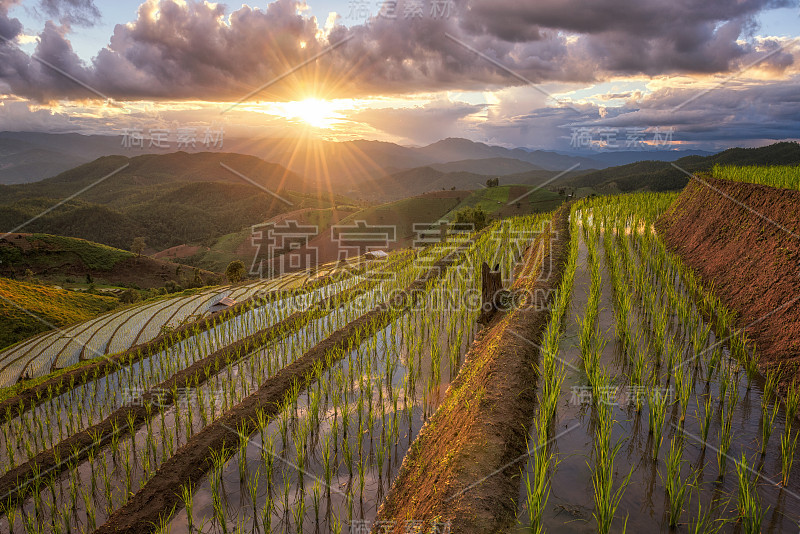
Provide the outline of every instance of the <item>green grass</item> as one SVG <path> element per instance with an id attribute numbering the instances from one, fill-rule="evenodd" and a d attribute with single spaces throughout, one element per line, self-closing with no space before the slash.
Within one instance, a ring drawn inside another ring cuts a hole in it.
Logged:
<path id="1" fill-rule="evenodd" d="M 247 228 L 238 232 L 224 235 L 213 244 L 208 251 L 202 251 L 188 259 L 187 263 L 196 266 L 216 272 L 224 272 L 228 264 L 232 261 L 238 259 L 243 261 L 248 270 L 253 257 L 241 257 L 236 253 L 236 249 L 245 241 L 249 239 L 252 233 L 251 229 Z"/>
<path id="2" fill-rule="evenodd" d="M 565 198 L 554 192 L 544 189 L 539 189 L 529 194 L 517 202 L 512 202 L 512 206 L 508 205 L 509 201 L 513 201 L 523 195 L 517 188 L 522 188 L 527 191 L 534 190 L 533 186 L 504 185 L 495 187 L 478 189 L 458 204 L 445 218 L 450 219 L 456 211 L 468 207 L 479 207 L 490 215 L 499 216 L 505 216 L 509 210 L 515 210 L 519 203 L 519 212 L 512 213 L 516 215 L 551 211 L 560 205 Z M 514 192 L 512 197 L 512 188 Z"/>
<path id="3" fill-rule="evenodd" d="M 778 188 L 800 190 L 800 166 L 746 166 L 714 165 L 712 173 L 714 178 L 740 182 L 758 184 Z"/>
<path id="4" fill-rule="evenodd" d="M 131 252 L 92 242 L 81 239 L 38 233 L 34 233 L 22 238 L 26 243 L 21 243 L 17 247 L 19 240 L 15 238 L 8 238 L 9 245 L 0 246 L 0 260 L 5 265 L 9 265 L 20 268 L 27 266 L 62 266 L 70 256 L 78 258 L 88 269 L 106 271 L 111 271 L 117 263 L 135 255 Z"/>
<path id="5" fill-rule="evenodd" d="M 4 348 L 36 334 L 51 329 L 46 323 L 61 327 L 87 320 L 101 313 L 116 308 L 119 302 L 117 298 L 64 290 L 43 285 L 0 278 L 0 349 Z M 36 319 L 31 314 L 40 317 L 42 321 Z"/>

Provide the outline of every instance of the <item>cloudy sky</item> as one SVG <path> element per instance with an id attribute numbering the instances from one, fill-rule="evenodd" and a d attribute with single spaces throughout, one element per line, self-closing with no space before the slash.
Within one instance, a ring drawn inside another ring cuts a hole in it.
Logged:
<path id="1" fill-rule="evenodd" d="M 308 136 L 339 140 L 365 138 L 419 145 L 447 137 L 464 137 L 497 145 L 563 150 L 666 146 L 712 150 L 735 146 L 759 146 L 779 140 L 800 138 L 800 14 L 797 0 L 311 0 L 308 4 L 291 0 L 230 4 L 176 0 L 0 0 L 0 130 L 101 133 L 111 134 L 136 129 L 222 128 L 231 136 Z"/>

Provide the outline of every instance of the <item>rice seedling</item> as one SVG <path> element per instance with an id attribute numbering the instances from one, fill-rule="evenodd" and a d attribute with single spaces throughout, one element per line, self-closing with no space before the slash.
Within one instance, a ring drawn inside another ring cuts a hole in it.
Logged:
<path id="1" fill-rule="evenodd" d="M 257 469 L 254 474 L 247 479 L 247 495 L 250 501 L 252 508 L 252 514 L 253 526 L 255 530 L 258 530 L 258 484 L 260 473 Z"/>
<path id="2" fill-rule="evenodd" d="M 187 513 L 187 525 L 189 533 L 194 531 L 193 512 L 194 501 L 192 485 L 188 482 L 180 486 L 180 497 L 183 503 Z"/>
<path id="3" fill-rule="evenodd" d="M 533 478 L 530 473 L 526 473 L 525 483 L 526 485 L 527 507 L 530 530 L 534 532 L 543 532 L 542 520 L 550 492 L 550 469 L 555 469 L 559 462 L 548 450 L 546 443 L 541 443 L 531 456 L 533 460 Z"/>
<path id="4" fill-rule="evenodd" d="M 675 385 L 680 411 L 679 423 L 682 424 L 684 423 L 692 391 L 692 386 L 688 372 L 684 366 L 679 366 L 675 373 Z"/>
<path id="5" fill-rule="evenodd" d="M 787 428 L 791 427 L 798 413 L 798 409 L 800 406 L 800 386 L 797 381 L 793 381 L 789 385 L 786 392 L 785 402 L 786 422 Z"/>
<path id="6" fill-rule="evenodd" d="M 658 460 L 658 456 L 663 436 L 664 421 L 666 416 L 666 409 L 668 401 L 668 395 L 660 391 L 655 391 L 650 395 L 648 400 L 649 416 L 649 430 L 652 437 L 652 459 L 654 462 Z"/>
<path id="7" fill-rule="evenodd" d="M 727 506 L 727 503 L 719 503 L 715 506 L 710 506 L 704 509 L 702 505 L 702 501 L 698 490 L 698 495 L 696 499 L 697 503 L 697 513 L 689 521 L 688 529 L 691 534 L 716 534 L 726 525 L 727 521 L 723 518 L 716 517 L 720 510 L 724 510 Z"/>
<path id="8" fill-rule="evenodd" d="M 797 190 L 800 189 L 800 180 L 796 167 L 788 166 L 773 166 L 767 167 L 714 165 L 712 172 L 714 178 L 740 182 L 746 182 L 759 184 L 777 188 L 781 188 Z"/>
<path id="9" fill-rule="evenodd" d="M 725 416 L 722 421 L 719 436 L 720 443 L 717 452 L 717 459 L 719 479 L 723 479 L 725 474 L 728 455 L 730 448 L 732 438 L 731 429 L 731 418 Z"/>
<path id="10" fill-rule="evenodd" d="M 798 436 L 798 432 L 794 434 L 794 440 L 792 437 L 791 427 L 787 424 L 785 431 L 781 435 L 780 446 L 781 444 L 781 471 L 782 475 L 781 482 L 784 487 L 788 485 L 796 448 Z"/>
<path id="11" fill-rule="evenodd" d="M 677 433 L 672 439 L 670 443 L 670 447 L 666 462 L 667 470 L 666 478 L 664 481 L 669 503 L 668 512 L 668 523 L 670 527 L 676 527 L 681 516 L 691 483 L 687 478 L 681 479 L 681 472 L 683 449 L 683 440 Z"/>
<path id="12" fill-rule="evenodd" d="M 622 445 L 621 441 L 611 448 L 595 448 L 595 457 L 596 465 L 592 472 L 592 485 L 594 489 L 595 501 L 595 507 L 594 516 L 598 525 L 598 532 L 605 534 L 611 531 L 612 521 L 627 486 L 633 473 L 633 468 L 622 481 L 617 489 L 613 490 L 613 467 L 614 461 Z"/>
<path id="13" fill-rule="evenodd" d="M 761 532 L 761 524 L 766 511 L 762 509 L 761 501 L 757 489 L 757 476 L 751 477 L 746 457 L 743 453 L 741 459 L 736 465 L 738 485 L 738 497 L 737 506 L 742 527 L 742 531 L 747 534 L 755 534 Z"/>
<path id="14" fill-rule="evenodd" d="M 779 381 L 780 368 L 777 370 L 772 370 L 767 372 L 765 376 L 765 383 L 762 395 L 762 404 L 770 405 L 775 397 Z"/>
<path id="15" fill-rule="evenodd" d="M 711 420 L 713 414 L 712 409 L 712 399 L 710 395 L 705 395 L 703 403 L 704 408 L 702 417 L 695 411 L 696 416 L 700 423 L 700 428 L 701 446 L 702 450 L 705 450 L 709 432 Z"/>
<path id="16" fill-rule="evenodd" d="M 771 410 L 767 403 L 762 402 L 762 412 L 760 424 L 761 436 L 761 447 L 760 452 L 763 457 L 766 453 L 767 445 L 774 427 L 775 418 L 778 412 L 779 402 L 776 398 L 774 405 Z"/>

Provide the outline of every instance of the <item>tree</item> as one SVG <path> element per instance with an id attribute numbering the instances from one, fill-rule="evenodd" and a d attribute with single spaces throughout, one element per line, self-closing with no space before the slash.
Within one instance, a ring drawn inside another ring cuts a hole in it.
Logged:
<path id="1" fill-rule="evenodd" d="M 489 221 L 488 215 L 480 206 L 474 207 L 476 208 L 465 207 L 455 213 L 454 222 L 458 224 L 472 224 L 475 230 L 479 230 L 488 225 Z"/>
<path id="2" fill-rule="evenodd" d="M 244 278 L 245 272 L 245 266 L 243 262 L 239 260 L 235 260 L 228 265 L 226 269 L 225 274 L 228 279 L 230 283 L 236 283 L 240 281 Z"/>
<path id="3" fill-rule="evenodd" d="M 489 178 L 491 179 L 487 179 L 486 184 L 487 187 L 490 188 L 499 186 L 499 178 Z"/>
<path id="4" fill-rule="evenodd" d="M 137 257 L 140 257 L 146 245 L 145 238 L 143 237 L 136 237 L 133 241 L 131 247 L 131 251 L 137 255 Z"/>
<path id="5" fill-rule="evenodd" d="M 127 289 L 122 292 L 119 296 L 120 301 L 127 304 L 133 303 L 137 302 L 141 300 L 141 296 L 139 292 L 133 289 Z"/>

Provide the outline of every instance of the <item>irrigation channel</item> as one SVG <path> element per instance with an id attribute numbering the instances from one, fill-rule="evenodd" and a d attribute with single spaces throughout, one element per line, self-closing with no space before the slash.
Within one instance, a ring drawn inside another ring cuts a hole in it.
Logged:
<path id="1" fill-rule="evenodd" d="M 328 336 L 356 320 L 398 289 L 409 287 L 458 244 L 467 249 L 414 307 L 393 311 L 388 325 L 350 348 L 328 366 L 318 365 L 307 389 L 296 382 L 276 417 L 259 417 L 256 433 L 240 436 L 231 428 L 229 447 L 218 454 L 207 476 L 197 484 L 175 485 L 181 497 L 180 507 L 162 510 L 159 526 L 173 531 L 229 532 L 246 525 L 246 530 L 269 528 L 281 531 L 336 531 L 354 520 L 371 518 L 422 423 L 434 410 L 472 339 L 480 302 L 479 279 L 472 263 L 499 258 L 507 270 L 522 251 L 504 244 L 498 231 L 483 231 L 475 240 L 427 248 L 428 263 L 408 254 L 386 264 L 385 275 L 368 284 L 353 277 L 309 296 L 312 303 L 359 286 L 367 291 L 353 292 L 261 344 L 238 347 L 185 381 L 186 388 L 173 387 L 162 404 L 154 400 L 152 389 L 192 365 L 271 328 L 288 315 L 284 307 L 273 301 L 126 368 L 74 388 L 5 423 L 1 429 L 6 435 L 24 436 L 21 447 L 5 446 L 2 456 L 7 477 L 12 466 L 29 469 L 25 489 L 8 500 L 0 523 L 0 532 L 92 532 L 160 472 L 158 467 L 192 443 L 198 433 L 238 407 L 242 401 Z M 144 393 L 146 416 L 125 421 L 114 420 L 109 435 L 95 436 L 91 445 L 80 451 L 66 445 L 75 433 L 98 427 L 137 399 L 130 392 Z M 466 295 L 473 289 L 475 306 L 447 305 L 448 295 Z M 54 468 L 41 468 L 38 460 L 49 454 Z M 523 218 L 515 222 L 521 227 L 531 222 Z"/>
<path id="2" fill-rule="evenodd" d="M 743 333 L 733 328 L 733 316 L 661 242 L 651 226 L 675 196 L 642 194 L 585 201 L 574 206 L 571 218 L 573 244 L 561 288 L 566 305 L 555 309 L 541 353 L 537 411 L 529 438 L 530 461 L 521 470 L 517 532 L 646 532 L 795 532 L 800 520 L 800 473 L 792 469 L 797 437 L 798 388 L 792 386 L 784 398 L 777 394 L 778 376 L 758 374 L 752 347 Z"/>

